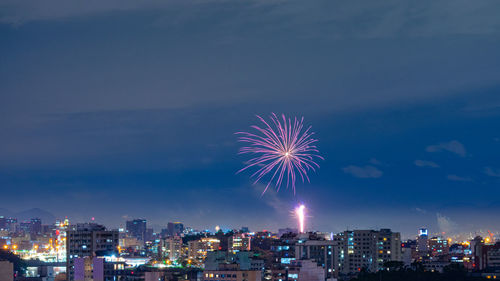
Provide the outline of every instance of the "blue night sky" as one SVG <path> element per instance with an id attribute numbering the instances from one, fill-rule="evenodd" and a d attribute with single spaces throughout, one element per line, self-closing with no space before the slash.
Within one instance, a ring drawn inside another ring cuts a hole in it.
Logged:
<path id="1" fill-rule="evenodd" d="M 127 218 L 146 217 L 156 228 L 175 220 L 200 229 L 216 226 L 274 230 L 295 224 L 290 212 L 298 202 L 306 203 L 309 214 L 308 229 L 339 232 L 348 228 L 391 228 L 408 236 L 424 226 L 435 232 L 459 233 L 489 229 L 500 232 L 500 0 L 457 1 L 411 0 L 359 1 L 319 0 L 208 0 L 22 1 L 0 0 L 0 173 L 1 207 L 16 212 L 37 207 L 78 222 L 95 219 L 112 227 L 123 225 Z M 236 174 L 246 158 L 237 155 L 239 145 L 233 132 L 246 130 L 257 121 L 255 114 L 267 116 L 272 112 L 301 116 L 314 128 L 323 157 L 319 172 L 311 175 L 311 183 L 299 183 L 295 197 L 291 190 L 272 191 L 261 197 L 263 185 L 253 185 L 248 173 Z"/>

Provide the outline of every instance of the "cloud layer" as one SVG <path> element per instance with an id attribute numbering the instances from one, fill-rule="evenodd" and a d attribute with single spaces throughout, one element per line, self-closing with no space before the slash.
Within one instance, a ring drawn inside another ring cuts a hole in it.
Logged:
<path id="1" fill-rule="evenodd" d="M 493 177 L 500 177 L 500 169 L 498 169 L 490 167 L 485 167 L 484 172 L 487 175 Z"/>
<path id="2" fill-rule="evenodd" d="M 451 181 L 466 182 L 470 182 L 474 181 L 471 179 L 473 178 L 460 176 L 453 174 L 449 174 L 451 175 L 447 175 L 447 179 Z"/>
<path id="3" fill-rule="evenodd" d="M 420 167 L 424 167 L 439 168 L 440 166 L 436 163 L 432 161 L 419 160 L 415 160 L 414 163 L 416 166 Z"/>
<path id="4" fill-rule="evenodd" d="M 377 168 L 373 166 L 359 166 L 349 165 L 351 166 L 344 167 L 342 170 L 346 173 L 358 178 L 380 178 L 383 174 L 383 172 Z"/>
<path id="5" fill-rule="evenodd" d="M 431 152 L 438 152 L 447 151 L 458 155 L 462 157 L 464 157 L 467 155 L 466 150 L 463 144 L 458 141 L 454 140 L 451 140 L 453 141 L 440 143 L 435 145 L 431 145 L 426 148 L 426 151 Z"/>

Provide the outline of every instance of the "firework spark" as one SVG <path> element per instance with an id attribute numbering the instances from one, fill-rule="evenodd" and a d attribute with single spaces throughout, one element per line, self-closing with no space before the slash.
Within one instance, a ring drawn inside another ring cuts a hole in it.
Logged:
<path id="1" fill-rule="evenodd" d="M 310 170 L 314 171 L 320 167 L 315 161 L 315 158 L 324 159 L 319 155 L 319 151 L 314 144 L 318 141 L 312 138 L 311 126 L 304 130 L 303 119 L 287 119 L 284 114 L 279 119 L 275 113 L 270 116 L 271 122 L 266 122 L 261 116 L 256 117 L 264 124 L 263 128 L 256 125 L 250 127 L 257 131 L 257 133 L 241 132 L 235 133 L 239 135 L 239 141 L 248 143 L 248 146 L 240 148 L 239 154 L 251 154 L 255 157 L 246 162 L 246 166 L 237 172 L 239 173 L 254 167 L 259 168 L 251 175 L 256 179 L 255 183 L 259 182 L 263 177 L 270 176 L 263 195 L 267 190 L 273 181 L 278 191 L 279 190 L 286 176 L 286 187 L 291 186 L 295 195 L 295 184 L 297 176 L 301 178 L 302 182 L 309 181 L 308 173 Z"/>

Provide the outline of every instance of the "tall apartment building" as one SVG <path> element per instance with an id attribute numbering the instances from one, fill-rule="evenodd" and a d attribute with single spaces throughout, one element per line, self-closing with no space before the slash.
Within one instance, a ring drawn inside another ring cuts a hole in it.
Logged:
<path id="1" fill-rule="evenodd" d="M 449 245 L 448 240 L 442 237 L 438 236 L 437 237 L 433 237 L 428 240 L 428 245 L 429 253 L 433 256 L 445 256 L 449 254 Z"/>
<path id="2" fill-rule="evenodd" d="M 31 223 L 30 234 L 33 235 L 38 235 L 42 234 L 42 222 L 40 218 L 33 218 L 31 219 Z"/>
<path id="3" fill-rule="evenodd" d="M 500 268 L 500 241 L 492 245 L 486 245 L 481 237 L 476 237 L 471 243 L 472 254 L 474 258 L 474 270 L 483 270 L 489 268 Z"/>
<path id="4" fill-rule="evenodd" d="M 207 254 L 207 252 L 212 251 L 217 251 L 219 248 L 220 240 L 213 238 L 205 237 L 198 240 L 190 241 L 188 243 L 188 257 L 200 261 L 204 260 Z"/>
<path id="5" fill-rule="evenodd" d="M 87 223 L 83 224 L 79 224 L 72 226 L 70 226 L 67 232 L 66 246 L 67 262 L 67 271 L 68 281 L 74 281 L 74 259 L 84 257 L 95 257 L 101 252 L 111 252 L 116 251 L 119 244 L 119 234 L 117 230 L 107 230 L 104 226 L 93 223 Z"/>
<path id="6" fill-rule="evenodd" d="M 126 224 L 126 228 L 127 232 L 130 237 L 133 237 L 143 242 L 145 242 L 146 238 L 147 227 L 147 223 L 145 219 L 134 219 L 136 220 L 127 221 Z"/>
<path id="7" fill-rule="evenodd" d="M 346 231 L 336 235 L 334 239 L 338 244 L 338 263 L 336 263 L 336 270 L 343 274 L 352 274 L 361 271 L 362 268 L 372 272 L 375 272 L 383 268 L 384 263 L 390 261 L 402 261 L 400 233 L 393 232 L 389 229 L 381 229 L 380 231 L 370 230 L 362 230 Z"/>
<path id="8" fill-rule="evenodd" d="M 295 243 L 293 246 L 294 258 L 297 260 L 305 259 L 309 260 L 314 260 L 318 266 L 322 267 L 324 271 L 324 275 L 327 279 L 339 276 L 335 269 L 336 247 L 339 242 L 332 240 L 326 240 L 323 236 L 319 236 L 313 233 L 302 233 L 297 236 Z"/>
<path id="9" fill-rule="evenodd" d="M 172 261 L 176 260 L 181 256 L 182 246 L 183 245 L 182 238 L 178 236 L 176 236 L 167 238 L 161 240 L 161 245 L 160 243 L 161 248 L 162 256 L 168 258 Z"/>
<path id="10" fill-rule="evenodd" d="M 242 251 L 250 251 L 251 249 L 251 237 L 244 233 L 239 233 L 232 235 L 229 239 L 229 251 L 235 252 Z"/>
<path id="11" fill-rule="evenodd" d="M 423 228 L 419 230 L 419 234 L 417 238 L 417 246 L 416 250 L 417 250 L 419 256 L 422 257 L 427 255 L 429 250 L 429 243 L 428 230 Z"/>

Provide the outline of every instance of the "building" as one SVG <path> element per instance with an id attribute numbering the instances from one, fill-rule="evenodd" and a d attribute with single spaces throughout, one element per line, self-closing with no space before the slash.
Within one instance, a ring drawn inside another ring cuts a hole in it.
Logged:
<path id="1" fill-rule="evenodd" d="M 184 230 L 184 225 L 180 222 L 169 222 L 167 225 L 166 234 L 165 232 L 166 236 L 178 236 L 182 234 Z"/>
<path id="2" fill-rule="evenodd" d="M 182 238 L 178 236 L 174 236 L 174 237 L 165 238 L 161 240 L 161 244 L 160 244 L 162 256 L 166 258 L 168 258 L 172 261 L 175 261 L 181 257 L 182 245 L 183 245 Z"/>
<path id="3" fill-rule="evenodd" d="M 433 237 L 428 240 L 428 245 L 429 253 L 433 256 L 445 256 L 449 254 L 449 244 L 447 239 L 437 236 L 439 237 Z"/>
<path id="4" fill-rule="evenodd" d="M 147 223 L 145 219 L 134 219 L 136 220 L 127 221 L 126 224 L 126 230 L 129 236 L 137 239 L 143 242 L 145 242 L 146 238 L 147 227 Z"/>
<path id="5" fill-rule="evenodd" d="M 196 269 L 167 268 L 165 269 L 148 269 L 144 273 L 144 277 L 143 281 L 198 281 L 202 280 L 202 275 L 200 271 Z"/>
<path id="6" fill-rule="evenodd" d="M 409 267 L 415 260 L 416 258 L 416 241 L 414 240 L 407 240 L 401 244 L 402 258 L 404 265 Z"/>
<path id="7" fill-rule="evenodd" d="M 299 233 L 298 229 L 292 228 L 281 228 L 283 229 L 278 229 L 278 237 L 281 237 L 286 234 L 297 234 Z"/>
<path id="8" fill-rule="evenodd" d="M 113 257 L 79 257 L 74 259 L 74 281 L 106 281 L 111 280 L 116 281 L 125 280 L 125 262 Z"/>
<path id="9" fill-rule="evenodd" d="M 270 276 L 265 278 L 266 280 L 275 281 L 281 281 L 285 280 L 294 281 L 325 281 L 325 273 L 324 269 L 320 266 L 313 260 L 294 260 L 288 265 L 283 265 L 277 268 L 270 269 Z"/>
<path id="10" fill-rule="evenodd" d="M 4 229 L 11 233 L 14 233 L 18 231 L 18 220 L 15 218 L 5 218 L 4 225 L 5 223 Z"/>
<path id="11" fill-rule="evenodd" d="M 479 250 L 476 250 L 476 269 L 481 270 L 486 270 L 484 269 L 492 270 L 490 269 L 500 270 L 500 242 L 493 245 L 486 245 L 482 243 L 478 246 L 480 246 Z"/>
<path id="12" fill-rule="evenodd" d="M 74 226 L 71 226 L 67 232 L 66 246 L 67 260 L 67 270 L 66 270 L 69 281 L 74 281 L 74 260 L 77 258 L 98 256 L 102 253 L 107 252 L 116 252 L 119 244 L 119 234 L 117 230 L 106 230 L 104 226 L 93 223 L 87 223 L 83 224 L 78 224 Z"/>
<path id="13" fill-rule="evenodd" d="M 422 257 L 427 255 L 429 250 L 428 235 L 428 230 L 424 228 L 423 228 L 419 230 L 419 234 L 417 238 L 417 245 L 416 249 L 418 253 L 419 256 Z"/>
<path id="14" fill-rule="evenodd" d="M 55 279 L 58 275 L 59 276 L 65 275 L 66 271 L 66 262 L 45 262 L 38 260 L 25 260 L 26 269 L 25 273 L 25 277 L 29 277 L 42 278 L 42 280 L 50 281 Z"/>
<path id="15" fill-rule="evenodd" d="M 232 264 L 222 264 L 215 270 L 206 270 L 203 272 L 203 276 L 202 280 L 205 281 L 261 281 L 262 272 L 259 270 L 241 270 L 239 264 L 234 263 Z"/>
<path id="16" fill-rule="evenodd" d="M 323 235 L 317 235 L 314 233 L 301 233 L 296 238 L 293 248 L 293 258 L 296 260 L 301 260 L 305 259 L 310 260 L 314 260 L 319 267 L 320 265 L 324 272 L 325 278 L 332 278 L 338 276 L 338 271 L 335 266 L 336 253 L 338 242 L 333 240 L 326 240 Z M 288 262 L 290 260 L 284 260 Z"/>
<path id="17" fill-rule="evenodd" d="M 257 270 L 262 271 L 264 268 L 264 260 L 256 258 L 253 252 L 243 251 L 238 252 L 216 251 L 207 252 L 207 256 L 205 260 L 204 266 L 206 270 L 218 270 L 222 264 L 238 264 L 238 268 L 241 270 Z"/>
<path id="18" fill-rule="evenodd" d="M 248 235 L 244 233 L 236 233 L 238 234 L 233 234 L 229 239 L 229 248 L 228 250 L 233 252 L 244 251 L 250 251 L 251 249 L 251 236 Z"/>
<path id="19" fill-rule="evenodd" d="M 450 262 L 448 261 L 443 261 L 430 259 L 426 259 L 422 261 L 422 265 L 423 267 L 426 271 L 437 272 L 443 273 L 445 267 L 450 265 Z"/>
<path id="20" fill-rule="evenodd" d="M 199 261 L 203 261 L 206 257 L 207 256 L 207 252 L 211 251 L 215 251 L 219 250 L 220 239 L 212 238 L 205 237 L 198 240 L 190 241 L 188 243 L 188 257 L 192 259 L 195 259 Z"/>
<path id="21" fill-rule="evenodd" d="M 8 229 L 6 228 L 7 226 L 7 220 L 4 216 L 0 216 L 0 230 L 4 230 Z"/>
<path id="22" fill-rule="evenodd" d="M 372 230 L 362 230 L 346 231 L 336 235 L 334 239 L 338 244 L 338 248 L 337 253 L 338 261 L 335 265 L 335 270 L 342 274 L 349 275 L 359 272 L 363 269 L 374 272 L 384 268 L 384 263 L 390 261 L 402 261 L 400 233 L 393 232 L 389 229 L 381 229 L 380 231 Z"/>
<path id="23" fill-rule="evenodd" d="M 0 281 L 13 281 L 14 279 L 14 270 L 13 263 L 12 263 L 8 261 L 0 261 Z"/>
<path id="24" fill-rule="evenodd" d="M 32 218 L 31 221 L 30 233 L 32 236 L 41 235 L 42 233 L 42 222 L 40 218 Z"/>
<path id="25" fill-rule="evenodd" d="M 155 234 L 153 229 L 151 228 L 147 228 L 146 231 L 144 239 L 144 241 L 152 241 L 154 238 Z"/>

